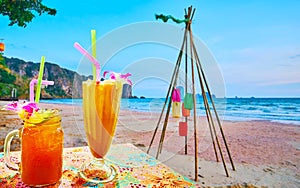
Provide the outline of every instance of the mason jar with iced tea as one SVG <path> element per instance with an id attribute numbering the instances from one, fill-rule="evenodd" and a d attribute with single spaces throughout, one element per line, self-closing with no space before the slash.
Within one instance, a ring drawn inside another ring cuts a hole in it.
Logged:
<path id="1" fill-rule="evenodd" d="M 63 131 L 61 125 L 61 111 L 56 109 L 46 110 L 41 109 L 29 115 L 23 119 L 24 125 L 21 129 L 12 131 L 6 136 L 4 147 L 5 162 L 8 167 L 14 170 L 19 170 L 21 173 L 21 178 L 24 183 L 31 186 L 42 186 L 55 184 L 60 181 L 62 175 L 63 153 Z M 14 137 L 20 137 L 21 141 L 21 160 L 20 164 L 16 164 L 10 160 L 10 146 L 11 142 Z"/>

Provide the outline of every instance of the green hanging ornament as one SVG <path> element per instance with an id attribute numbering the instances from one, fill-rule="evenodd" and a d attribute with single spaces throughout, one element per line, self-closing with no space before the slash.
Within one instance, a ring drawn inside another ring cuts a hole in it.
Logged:
<path id="1" fill-rule="evenodd" d="M 193 95 L 190 93 L 186 93 L 185 97 L 184 98 L 184 108 L 189 110 L 193 109 L 194 102 L 193 99 Z"/>

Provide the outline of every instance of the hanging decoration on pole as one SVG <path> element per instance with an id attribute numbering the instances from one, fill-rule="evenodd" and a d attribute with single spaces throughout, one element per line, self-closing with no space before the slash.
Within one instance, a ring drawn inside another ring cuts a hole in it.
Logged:
<path id="1" fill-rule="evenodd" d="M 182 103 L 182 116 L 187 117 L 191 116 L 190 115 L 190 110 L 185 108 L 184 105 L 184 103 Z"/>
<path id="2" fill-rule="evenodd" d="M 3 42 L 0 42 L 0 52 L 3 52 L 5 50 L 5 46 Z"/>
<path id="3" fill-rule="evenodd" d="M 0 64 L 3 64 L 4 58 L 3 57 L 3 53 L 5 49 L 5 45 L 3 41 L 5 39 L 0 39 Z"/>
<path id="4" fill-rule="evenodd" d="M 1 38 L 0 41 L 0 53 L 4 52 L 5 49 L 5 45 L 3 41 L 4 39 Z"/>
<path id="5" fill-rule="evenodd" d="M 181 116 L 181 102 L 180 89 L 175 88 L 173 89 L 172 100 L 172 116 L 175 118 L 180 118 Z"/>
<path id="6" fill-rule="evenodd" d="M 193 124 L 190 128 L 193 128 L 195 165 L 195 181 L 198 181 L 198 177 L 201 176 L 198 172 L 198 143 L 199 145 L 198 136 L 197 112 L 197 108 L 196 95 L 196 84 L 199 84 L 203 101 L 206 117 L 208 124 L 215 155 L 217 162 L 219 162 L 219 157 L 220 155 L 227 178 L 229 175 L 224 157 L 224 153 L 226 152 L 233 170 L 235 170 L 233 162 L 225 136 L 223 130 L 213 99 L 197 50 L 193 39 L 193 35 L 191 27 L 192 22 L 195 11 L 195 9 L 190 6 L 187 11 L 185 8 L 185 19 L 181 20 L 177 19 L 170 15 L 166 16 L 162 14 L 158 15 L 155 15 L 156 19 L 160 19 L 165 22 L 166 22 L 170 19 L 177 23 L 185 23 L 185 28 L 182 45 L 175 65 L 166 97 L 165 102 L 158 121 L 151 140 L 147 153 L 149 153 L 155 138 L 158 132 L 159 127 L 162 122 L 163 116 L 165 114 L 165 116 L 157 150 L 156 159 L 161 154 L 166 133 L 171 107 L 173 96 L 176 96 L 175 89 L 177 84 L 179 72 L 182 60 L 186 62 L 182 65 L 185 69 L 185 94 L 182 106 L 182 114 L 186 121 L 179 122 L 179 136 L 185 136 L 185 152 L 187 155 L 187 139 L 188 131 L 187 122 L 190 115 L 190 110 L 193 110 L 192 116 Z M 191 77 L 192 91 L 187 93 L 188 86 L 187 85 L 187 77 L 188 73 Z M 199 77 L 199 83 L 196 83 L 195 77 Z M 224 142 L 219 142 L 221 138 Z M 222 143 L 225 147 L 220 147 Z M 172 108 L 174 108 L 173 104 Z M 167 109 L 165 113 L 165 109 Z"/>
<path id="7" fill-rule="evenodd" d="M 180 23 L 186 23 L 190 20 L 188 19 L 182 19 L 184 20 L 177 19 L 170 15 L 164 16 L 166 15 L 160 14 L 161 15 L 156 14 L 155 16 L 156 20 L 160 19 L 164 22 L 166 22 L 170 19 L 174 21 L 174 22 L 179 24 Z"/>

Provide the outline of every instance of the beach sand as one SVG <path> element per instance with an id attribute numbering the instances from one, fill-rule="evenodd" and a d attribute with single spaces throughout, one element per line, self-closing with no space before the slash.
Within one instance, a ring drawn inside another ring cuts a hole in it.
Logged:
<path id="1" fill-rule="evenodd" d="M 286 187 L 293 188 L 300 187 L 300 127 L 296 125 L 291 125 L 278 123 L 267 121 L 242 121 L 244 122 L 223 121 L 222 124 L 226 139 L 236 170 L 237 171 L 233 171 L 220 133 L 218 132 L 221 147 L 230 177 L 226 177 L 223 165 L 219 156 L 220 162 L 216 162 L 216 159 L 211 139 L 209 127 L 204 117 L 198 117 L 198 154 L 199 158 L 198 167 L 200 175 L 198 181 L 205 187 L 228 187 L 226 186 L 237 187 Z M 189 117 L 189 127 L 187 140 L 188 144 L 188 154 L 184 155 L 184 137 L 180 137 L 178 131 L 178 122 L 184 120 L 181 118 L 169 118 L 169 121 L 163 146 L 163 150 L 158 159 L 176 171 L 183 175 L 193 179 L 195 170 L 194 163 L 194 153 L 193 124 L 192 117 Z M 160 113 L 127 111 L 121 109 L 118 124 L 113 143 L 131 143 L 146 152 L 148 148 L 159 118 Z M 65 134 L 64 147 L 86 146 L 83 124 L 82 110 L 79 106 L 50 104 L 40 103 L 43 108 L 58 108 L 62 110 L 62 124 Z M 3 144 L 5 136 L 9 131 L 22 127 L 22 121 L 19 120 L 17 115 L 12 112 L 6 111 L 0 111 L 0 151 L 3 151 Z M 151 155 L 156 156 L 157 148 L 162 128 L 160 124 L 150 152 Z M 13 140 L 12 150 L 18 150 L 20 149 L 18 140 Z M 8 103 L 0 101 L 0 107 Z"/>

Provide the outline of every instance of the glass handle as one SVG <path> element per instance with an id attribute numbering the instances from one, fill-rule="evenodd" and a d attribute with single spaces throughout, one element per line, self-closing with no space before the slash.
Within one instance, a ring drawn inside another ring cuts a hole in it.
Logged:
<path id="1" fill-rule="evenodd" d="M 19 170 L 19 168 L 18 164 L 14 163 L 11 159 L 10 154 L 11 140 L 12 142 L 13 138 L 17 137 L 18 139 L 19 135 L 19 130 L 14 130 L 10 132 L 9 132 L 6 137 L 5 139 L 4 148 L 4 159 L 7 167 L 13 170 Z"/>

